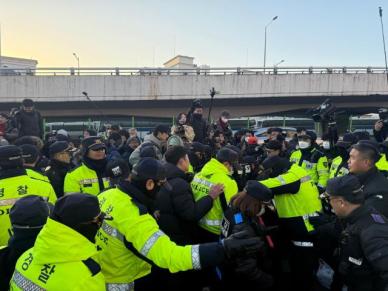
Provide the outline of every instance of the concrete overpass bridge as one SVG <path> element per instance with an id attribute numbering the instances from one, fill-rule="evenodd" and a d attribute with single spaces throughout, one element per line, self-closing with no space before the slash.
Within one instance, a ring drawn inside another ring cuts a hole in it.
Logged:
<path id="1" fill-rule="evenodd" d="M 309 109 L 318 105 L 326 98 L 331 98 L 338 108 L 345 110 L 348 114 L 358 114 L 374 112 L 381 107 L 388 107 L 388 88 L 387 73 L 384 68 L 358 67 L 306 67 L 293 68 L 289 67 L 275 68 L 221 68 L 199 69 L 131 68 L 63 68 L 11 69 L 13 68 L 0 69 L 0 111 L 7 111 L 18 104 L 23 98 L 30 98 L 36 101 L 38 109 L 47 117 L 90 116 L 101 116 L 99 108 L 108 116 L 138 116 L 171 117 L 188 110 L 194 98 L 202 98 L 206 107 L 210 102 L 209 89 L 213 87 L 220 93 L 215 96 L 213 116 L 227 108 L 234 117 L 278 114 L 303 115 Z M 83 94 L 84 90 L 88 93 L 90 101 Z"/>

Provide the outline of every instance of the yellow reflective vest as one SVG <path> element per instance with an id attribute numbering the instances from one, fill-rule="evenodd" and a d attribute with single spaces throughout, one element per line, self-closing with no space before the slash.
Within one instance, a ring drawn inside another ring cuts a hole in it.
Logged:
<path id="1" fill-rule="evenodd" d="M 386 155 L 385 154 L 381 154 L 381 157 L 377 163 L 375 164 L 378 170 L 384 173 L 387 173 L 388 171 L 388 162 L 386 158 Z"/>
<path id="2" fill-rule="evenodd" d="M 54 204 L 57 198 L 54 190 L 50 183 L 28 177 L 25 170 L 16 170 L 15 174 L 6 178 L 0 178 L 0 245 L 6 245 L 12 233 L 11 225 L 9 217 L 9 213 L 11 208 L 16 201 L 21 198 L 30 195 L 36 195 L 44 197 L 50 203 Z"/>
<path id="3" fill-rule="evenodd" d="M 96 242 L 102 250 L 99 255 L 99 259 L 106 282 L 108 290 L 132 290 L 134 281 L 149 274 L 151 270 L 151 266 L 148 262 L 153 261 L 158 267 L 169 269 L 171 273 L 200 268 L 199 253 L 199 246 L 178 246 L 168 238 L 169 237 L 160 230 L 157 223 L 151 215 L 147 214 L 144 206 L 136 202 L 125 192 L 120 188 L 113 188 L 100 193 L 98 197 L 102 211 L 112 216 L 113 220 L 104 222 L 96 237 Z"/>
<path id="4" fill-rule="evenodd" d="M 328 161 L 326 156 L 319 156 L 324 154 L 317 151 L 314 147 L 311 151 L 311 155 L 320 158 L 314 158 L 310 161 L 306 160 L 301 161 L 302 157 L 302 151 L 298 150 L 293 152 L 290 157 L 290 161 L 300 166 L 307 171 L 313 182 L 318 186 L 322 188 L 326 188 L 328 177 L 329 179 L 329 174 Z"/>
<path id="5" fill-rule="evenodd" d="M 318 189 L 305 169 L 295 164 L 294 163 L 287 172 L 274 178 L 270 178 L 259 182 L 271 189 L 287 185 L 296 181 L 300 181 L 299 191 L 296 194 L 286 193 L 278 195 L 274 194 L 274 199 L 275 205 L 279 218 L 289 218 L 302 217 L 308 233 L 314 229 L 308 219 L 311 216 L 315 216 L 317 211 L 321 211 L 322 207 L 319 197 Z"/>
<path id="6" fill-rule="evenodd" d="M 105 281 L 99 265 L 96 260 L 91 258 L 97 256 L 97 247 L 82 235 L 69 227 L 49 218 L 46 224 L 37 237 L 34 247 L 28 250 L 18 259 L 13 276 L 10 283 L 10 290 L 48 290 L 52 291 L 73 290 L 90 290 L 101 291 L 105 290 Z"/>
<path id="7" fill-rule="evenodd" d="M 337 157 L 333 159 L 330 169 L 330 172 L 329 179 L 331 179 L 335 177 L 340 177 L 348 174 L 349 173 L 349 169 L 345 167 L 341 166 L 343 159 L 341 156 L 337 156 Z"/>
<path id="8" fill-rule="evenodd" d="M 207 163 L 206 163 L 200 172 L 194 176 L 191 186 L 195 201 L 197 201 L 208 194 L 211 187 L 216 184 L 220 184 L 224 185 L 224 189 L 225 205 L 229 204 L 231 197 L 238 193 L 238 187 L 236 181 L 231 177 L 227 168 L 220 162 L 213 158 Z M 199 222 L 199 226 L 212 233 L 219 235 L 221 232 L 221 224 L 223 217 L 223 208 L 222 201 L 223 197 L 219 196 L 213 203 L 213 207 L 210 210 Z"/>
<path id="9" fill-rule="evenodd" d="M 101 190 L 99 183 L 99 180 L 96 172 L 88 167 L 83 163 L 80 166 L 67 173 L 65 177 L 64 184 L 64 194 L 77 193 L 85 193 L 89 194 L 96 195 L 103 191 L 105 189 L 109 188 L 109 182 L 108 178 L 101 177 L 104 186 Z"/>

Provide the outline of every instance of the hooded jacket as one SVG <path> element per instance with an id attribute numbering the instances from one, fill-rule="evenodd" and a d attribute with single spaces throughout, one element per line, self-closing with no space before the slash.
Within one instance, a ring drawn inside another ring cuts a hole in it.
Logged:
<path id="1" fill-rule="evenodd" d="M 91 258 L 97 255 L 97 249 L 95 245 L 79 233 L 65 225 L 49 218 L 36 240 L 34 247 L 28 250 L 19 258 L 10 284 L 12 290 L 42 290 L 70 290 L 105 290 L 105 281 L 99 264 Z"/>
<path id="2" fill-rule="evenodd" d="M 144 141 L 142 144 L 133 151 L 129 158 L 129 162 L 133 167 L 139 162 L 140 158 L 140 152 L 142 147 L 147 144 L 152 144 L 156 154 L 156 158 L 161 161 L 163 157 L 163 142 L 161 141 L 156 137 L 152 134 L 148 134 L 150 135 L 145 136 Z"/>

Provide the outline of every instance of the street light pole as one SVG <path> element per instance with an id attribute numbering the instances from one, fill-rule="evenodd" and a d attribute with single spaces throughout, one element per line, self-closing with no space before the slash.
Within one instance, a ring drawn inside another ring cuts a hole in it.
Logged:
<path id="1" fill-rule="evenodd" d="M 267 29 L 270 24 L 278 18 L 278 16 L 274 16 L 276 17 L 273 17 L 269 23 L 265 26 L 265 30 L 264 43 L 264 62 L 263 64 L 264 72 L 265 74 L 266 64 L 266 53 L 267 37 Z"/>
<path id="2" fill-rule="evenodd" d="M 78 75 L 80 75 L 80 64 L 78 55 L 74 52 L 73 51 L 73 56 L 76 58 L 78 66 Z"/>
<path id="3" fill-rule="evenodd" d="M 281 64 L 285 62 L 284 58 L 283 60 L 282 60 L 275 64 L 274 65 L 275 68 L 279 66 Z"/>
<path id="4" fill-rule="evenodd" d="M 383 11 L 381 7 L 379 7 L 379 13 L 381 26 L 382 34 L 383 46 L 384 50 L 385 64 L 385 71 L 387 78 L 387 84 L 388 82 L 388 69 L 387 58 L 386 51 L 385 36 L 383 23 L 382 14 Z"/>

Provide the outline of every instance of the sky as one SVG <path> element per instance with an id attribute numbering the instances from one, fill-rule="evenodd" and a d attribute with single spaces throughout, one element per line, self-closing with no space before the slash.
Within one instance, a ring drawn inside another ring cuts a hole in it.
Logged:
<path id="1" fill-rule="evenodd" d="M 267 67 L 284 60 L 283 66 L 384 66 L 384 55 L 378 6 L 382 6 L 384 10 L 383 20 L 388 34 L 388 0 L 360 0 L 228 0 L 104 0 L 0 0 L 1 46 L 2 55 L 38 59 L 38 67 L 69 67 L 78 65 L 73 52 L 79 56 L 81 67 L 160 67 L 176 54 L 192 56 L 196 64 L 214 67 L 263 66 L 264 38 L 264 27 L 275 15 L 279 18 L 268 26 L 267 51 Z"/>

